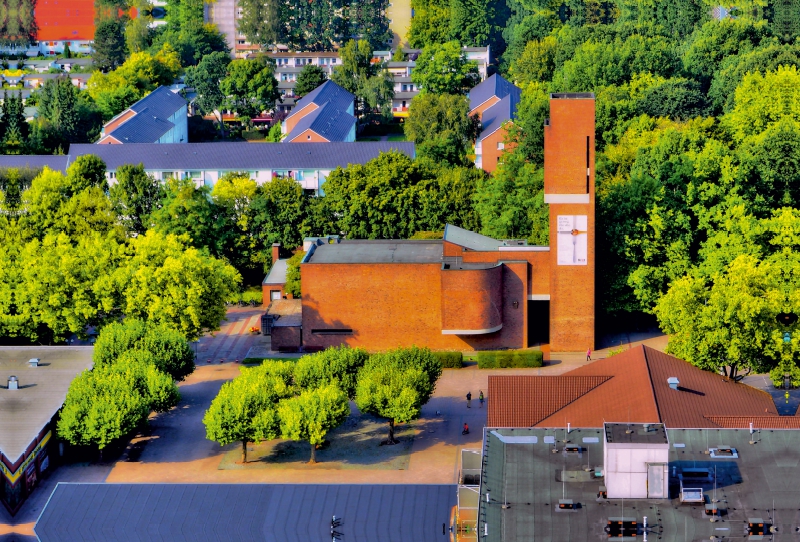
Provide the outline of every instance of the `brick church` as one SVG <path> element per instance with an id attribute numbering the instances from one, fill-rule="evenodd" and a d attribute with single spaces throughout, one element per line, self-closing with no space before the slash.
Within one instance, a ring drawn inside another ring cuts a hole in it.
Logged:
<path id="1" fill-rule="evenodd" d="M 595 103 L 593 94 L 551 94 L 550 117 L 545 123 L 545 200 L 550 210 L 550 246 L 529 246 L 525 240 L 497 240 L 450 225 L 446 227 L 443 240 L 342 240 L 330 238 L 311 240 L 301 266 L 302 319 L 296 319 L 299 333 L 290 334 L 308 351 L 343 344 L 377 350 L 409 345 L 427 346 L 436 350 L 521 348 L 548 343 L 552 351 L 582 351 L 595 346 Z"/>

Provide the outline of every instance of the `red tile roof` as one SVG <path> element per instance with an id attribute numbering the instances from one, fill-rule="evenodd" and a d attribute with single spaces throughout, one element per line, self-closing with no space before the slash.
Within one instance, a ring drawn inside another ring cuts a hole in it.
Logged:
<path id="1" fill-rule="evenodd" d="M 94 36 L 95 14 L 94 0 L 62 0 L 59 4 L 59 0 L 38 0 L 34 11 L 36 23 L 38 28 L 37 37 L 38 41 L 83 40 L 92 40 Z"/>
<path id="2" fill-rule="evenodd" d="M 712 427 L 731 428 L 749 428 L 749 424 L 753 423 L 754 429 L 800 429 L 800 417 L 794 416 L 706 416 L 706 419 L 713 424 Z"/>
<path id="3" fill-rule="evenodd" d="M 490 376 L 488 388 L 489 405 L 488 412 L 488 425 L 492 427 L 529 427 L 553 414 L 608 380 L 609 376 L 579 376 L 575 377 L 563 376 L 528 377 L 523 376 Z"/>
<path id="4" fill-rule="evenodd" d="M 527 376 L 489 376 L 488 426 L 493 427 L 561 427 L 569 423 L 574 427 L 601 427 L 604 422 L 662 423 L 671 428 L 748 428 L 751 420 L 757 420 L 760 428 L 800 428 L 800 417 L 779 417 L 770 394 L 746 385 L 733 382 L 723 376 L 701 370 L 684 361 L 648 347 L 641 346 L 555 377 Z M 679 378 L 679 389 L 671 389 L 666 380 L 671 377 Z"/>

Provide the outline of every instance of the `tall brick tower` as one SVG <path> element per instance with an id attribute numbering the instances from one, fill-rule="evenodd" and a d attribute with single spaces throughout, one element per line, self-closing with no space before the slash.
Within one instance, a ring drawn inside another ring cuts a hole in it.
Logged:
<path id="1" fill-rule="evenodd" d="M 545 202 L 550 205 L 550 351 L 584 351 L 595 346 L 595 99 L 593 93 L 558 93 L 550 95 L 550 117 L 544 126 L 544 166 Z"/>

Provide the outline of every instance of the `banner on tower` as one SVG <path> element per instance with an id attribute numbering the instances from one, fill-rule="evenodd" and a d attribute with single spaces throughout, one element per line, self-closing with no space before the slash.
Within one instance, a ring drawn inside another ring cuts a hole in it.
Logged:
<path id="1" fill-rule="evenodd" d="M 588 224 L 587 215 L 557 215 L 557 265 L 587 265 L 588 259 L 587 253 L 588 243 Z"/>

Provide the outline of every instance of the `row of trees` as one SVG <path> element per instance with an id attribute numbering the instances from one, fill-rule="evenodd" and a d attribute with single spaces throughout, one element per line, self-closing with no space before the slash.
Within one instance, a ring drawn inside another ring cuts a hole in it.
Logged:
<path id="1" fill-rule="evenodd" d="M 194 370 L 193 354 L 185 337 L 167 325 L 127 317 L 123 323 L 113 323 L 104 328 L 98 337 L 93 355 L 94 368 L 83 372 L 74 379 L 70 386 L 57 423 L 58 436 L 73 445 L 98 447 L 101 455 L 108 445 L 130 435 L 145 424 L 151 412 L 165 412 L 177 405 L 181 395 L 174 381 L 182 379 Z"/>
<path id="2" fill-rule="evenodd" d="M 384 418 L 388 424 L 387 444 L 395 444 L 394 429 L 396 423 L 406 423 L 419 418 L 422 406 L 430 399 L 442 370 L 439 360 L 428 350 L 414 347 L 394 350 L 369 356 L 364 350 L 340 347 L 305 356 L 294 362 L 280 362 L 268 360 L 256 368 L 243 369 L 240 376 L 224 384 L 203 419 L 209 439 L 224 445 L 242 442 L 242 462 L 247 462 L 247 443 L 278 438 L 309 442 L 311 449 L 311 463 L 316 461 L 315 449 L 323 443 L 328 432 L 341 425 L 350 414 L 349 400 L 354 400 L 361 412 Z"/>
<path id="3" fill-rule="evenodd" d="M 0 335 L 42 342 L 62 341 L 74 334 L 84 335 L 88 326 L 101 326 L 124 315 L 169 324 L 187 338 L 194 339 L 206 330 L 216 330 L 225 313 L 224 302 L 237 291 L 241 278 L 235 268 L 204 250 L 193 247 L 189 236 L 166 230 L 156 231 L 145 218 L 157 210 L 163 188 L 137 168 L 129 167 L 132 173 L 123 175 L 123 189 L 115 185 L 109 193 L 105 178 L 105 165 L 95 156 L 83 156 L 74 161 L 66 175 L 46 168 L 39 173 L 9 169 L 0 176 Z"/>

